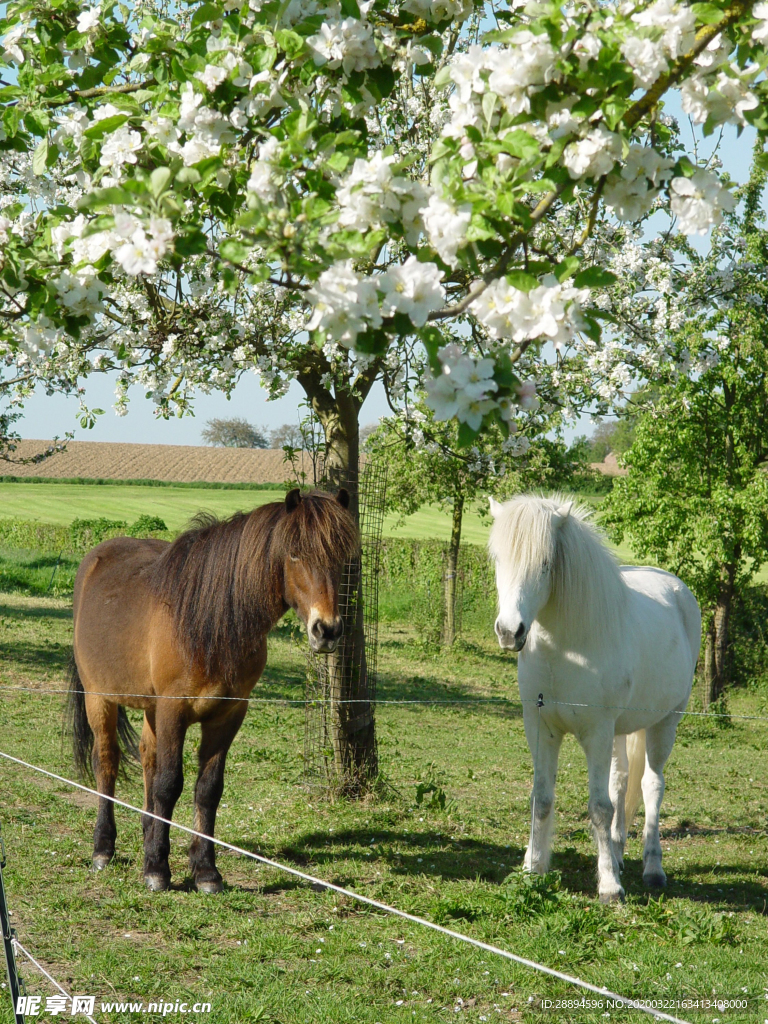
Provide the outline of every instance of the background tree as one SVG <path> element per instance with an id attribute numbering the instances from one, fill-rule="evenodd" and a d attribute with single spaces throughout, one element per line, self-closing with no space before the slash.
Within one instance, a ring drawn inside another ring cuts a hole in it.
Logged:
<path id="1" fill-rule="evenodd" d="M 254 426 L 242 418 L 213 418 L 208 421 L 200 434 L 205 444 L 220 447 L 251 448 L 265 449 L 270 446 L 266 436 L 261 429 Z"/>
<path id="2" fill-rule="evenodd" d="M 274 449 L 282 448 L 286 445 L 297 449 L 302 449 L 304 444 L 304 437 L 301 429 L 298 423 L 294 424 L 287 423 L 275 428 L 270 431 L 269 440 L 270 447 Z"/>
<path id="3" fill-rule="evenodd" d="M 483 499 L 476 511 L 485 517 L 488 494 L 503 498 L 535 486 L 559 486 L 572 476 L 574 465 L 569 459 L 562 441 L 544 436 L 557 424 L 557 415 L 538 413 L 539 403 L 528 390 L 525 402 L 532 413 L 515 421 L 513 431 L 505 438 L 498 429 L 490 428 L 470 447 L 460 448 L 457 423 L 437 421 L 423 398 L 407 408 L 402 416 L 383 419 L 365 447 L 372 458 L 385 461 L 387 466 L 387 508 L 404 516 L 412 515 L 427 503 L 447 507 L 451 516 L 451 531 L 444 565 L 442 643 L 451 646 L 456 638 L 456 604 L 463 517 L 477 499 Z"/>
<path id="4" fill-rule="evenodd" d="M 669 370 L 658 384 L 654 405 L 639 418 L 633 445 L 623 454 L 629 476 L 617 480 L 604 506 L 606 523 L 616 539 L 626 537 L 636 552 L 681 575 L 697 594 L 705 612 L 705 704 L 721 697 L 731 678 L 730 633 L 734 601 L 768 558 L 768 253 L 768 236 L 763 205 L 766 179 L 759 147 L 750 180 L 741 192 L 742 206 L 713 236 L 710 251 L 703 257 L 689 250 L 689 272 L 680 278 L 681 300 L 688 310 L 686 324 L 664 338 Z"/>
<path id="5" fill-rule="evenodd" d="M 598 424 L 588 440 L 590 451 L 590 462 L 603 462 L 608 454 L 623 455 L 633 443 L 636 423 L 636 416 L 626 416 L 620 419 L 604 421 Z"/>

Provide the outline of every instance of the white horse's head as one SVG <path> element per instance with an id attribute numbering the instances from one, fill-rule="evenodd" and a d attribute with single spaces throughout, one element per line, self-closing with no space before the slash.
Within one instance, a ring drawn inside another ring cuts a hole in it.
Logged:
<path id="1" fill-rule="evenodd" d="M 552 596 L 557 559 L 559 535 L 570 518 L 572 503 L 523 495 L 502 505 L 490 497 L 490 510 L 494 519 L 488 548 L 495 562 L 499 609 L 494 629 L 502 648 L 520 651 L 524 646 L 533 623 Z"/>

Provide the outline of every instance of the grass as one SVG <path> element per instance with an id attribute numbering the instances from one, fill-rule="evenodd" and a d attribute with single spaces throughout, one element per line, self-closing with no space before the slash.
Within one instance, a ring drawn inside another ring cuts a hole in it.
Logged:
<path id="1" fill-rule="evenodd" d="M 663 898 L 650 900 L 641 887 L 641 840 L 636 826 L 629 840 L 625 872 L 626 904 L 603 908 L 595 899 L 595 854 L 586 815 L 586 775 L 583 755 L 572 736 L 563 745 L 553 874 L 533 881 L 518 872 L 527 836 L 531 763 L 516 705 L 378 705 L 378 742 L 384 783 L 380 795 L 359 803 L 326 801 L 302 784 L 303 708 L 254 703 L 230 753 L 217 835 L 229 841 L 627 995 L 650 998 L 690 995 L 748 996 L 761 1001 L 768 988 L 768 781 L 764 767 L 768 722 L 737 721 L 728 729 L 697 718 L 684 719 L 669 765 L 661 831 L 669 886 Z M 227 852 L 218 855 L 227 890 L 216 899 L 190 891 L 183 834 L 172 833 L 173 890 L 153 896 L 142 888 L 140 826 L 136 814 L 118 809 L 118 854 L 113 866 L 96 876 L 89 869 L 95 811 L 92 798 L 1 762 L 0 813 L 8 856 L 6 884 L 19 938 L 70 991 L 97 994 L 96 1019 L 124 1024 L 147 1017 L 99 1010 L 101 1000 L 211 1000 L 215 1024 L 263 1021 L 278 1024 L 394 1024 L 449 1021 L 603 1022 L 605 1010 L 542 1011 L 542 998 L 580 998 L 570 986 L 327 893 Z M 403 602 L 384 595 L 384 606 L 403 615 L 381 626 L 379 696 L 383 700 L 515 696 L 515 659 L 499 651 L 488 629 L 471 632 L 448 654 L 417 643 Z M 73 627 L 67 600 L 0 594 L 0 685 L 62 688 Z M 61 744 L 59 695 L 0 691 L 0 749 L 72 778 L 70 754 Z M 287 626 L 272 635 L 268 668 L 254 696 L 302 698 L 305 661 Z M 190 824 L 197 731 L 192 729 L 185 753 L 185 789 L 174 818 Z M 768 716 L 767 695 L 759 689 L 732 694 L 731 711 Z M 747 1012 L 678 1013 L 686 1020 L 738 1023 L 758 1020 L 756 1001 Z M 119 782 L 118 797 L 140 804 L 140 780 Z M 32 992 L 48 994 L 48 986 L 28 966 L 23 972 Z M 0 1024 L 12 1019 L 0 991 Z"/>
<path id="2" fill-rule="evenodd" d="M 31 483 L 0 481 L 0 514 L 67 526 L 74 518 L 91 519 L 100 517 L 131 522 L 143 514 L 160 516 L 171 530 L 181 530 L 195 513 L 203 509 L 224 517 L 238 510 L 253 508 L 278 499 L 274 489 L 232 490 L 221 487 L 180 486 L 152 488 L 138 484 L 102 484 L 97 486 L 73 483 Z M 427 506 L 405 519 L 395 515 L 386 515 L 384 522 L 384 534 L 419 539 L 449 540 L 451 528 L 450 512 L 435 506 Z M 487 544 L 490 520 L 481 517 L 477 507 L 465 513 L 461 537 L 466 543 Z M 614 548 L 623 561 L 634 561 L 628 546 Z"/>

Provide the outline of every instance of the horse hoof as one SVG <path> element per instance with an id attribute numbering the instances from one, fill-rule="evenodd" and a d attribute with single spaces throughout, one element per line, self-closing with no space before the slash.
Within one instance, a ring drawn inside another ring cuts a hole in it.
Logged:
<path id="1" fill-rule="evenodd" d="M 157 892 L 167 890 L 170 886 L 170 880 L 171 879 L 159 874 L 150 874 L 144 876 L 145 886 L 152 892 Z"/>
<path id="2" fill-rule="evenodd" d="M 101 871 L 107 867 L 111 861 L 113 855 L 105 854 L 95 854 L 92 859 L 92 867 L 94 871 Z"/>
<path id="3" fill-rule="evenodd" d="M 196 890 L 201 893 L 210 894 L 217 894 L 223 892 L 223 884 L 221 880 L 208 880 L 206 881 L 195 882 Z"/>
<path id="4" fill-rule="evenodd" d="M 662 871 L 642 875 L 643 877 L 643 883 L 646 889 L 662 889 L 666 887 L 667 881 L 665 873 Z"/>
<path id="5" fill-rule="evenodd" d="M 625 894 L 623 889 L 620 889 L 616 892 L 612 892 L 599 894 L 599 902 L 603 904 L 621 903 L 624 902 L 624 898 Z"/>

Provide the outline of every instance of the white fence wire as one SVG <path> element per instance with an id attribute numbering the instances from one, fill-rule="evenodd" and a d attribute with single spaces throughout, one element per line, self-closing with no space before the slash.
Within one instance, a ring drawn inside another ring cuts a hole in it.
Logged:
<path id="1" fill-rule="evenodd" d="M 602 705 L 580 702 L 557 701 L 546 698 L 545 704 L 550 705 L 652 713 L 696 717 L 768 722 L 768 716 L 734 714 L 722 712 L 673 711 L 643 707 L 619 705 Z M 376 705 L 407 706 L 414 705 L 433 706 L 453 706 L 481 704 L 514 707 L 521 707 L 527 703 L 538 705 L 538 700 L 532 699 L 497 697 L 468 698 L 375 699 Z M 336 704 L 371 703 L 370 699 L 343 699 L 315 697 L 311 698 L 267 697 L 234 697 L 217 695 L 208 699 L 224 701 L 237 701 L 252 704 L 272 704 L 286 706 L 301 706 L 326 702 Z M 200 700 L 200 695 L 147 694 L 98 691 L 97 696 L 149 700 Z M 0 686 L 0 693 L 34 693 L 67 695 L 70 691 L 64 688 L 25 687 L 16 685 L 11 687 Z"/>
<path id="2" fill-rule="evenodd" d="M 12 940 L 15 948 L 50 982 L 68 1001 L 71 1001 L 71 996 L 56 980 L 14 936 Z M 91 1024 L 98 1024 L 93 1017 L 86 1013 L 83 1014 Z"/>
<path id="3" fill-rule="evenodd" d="M 303 880 L 311 884 L 334 892 L 381 911 L 521 965 L 607 999 L 617 1001 L 617 1005 L 637 1010 L 657 1019 L 679 1024 L 689 1023 L 637 1000 L 617 994 L 604 987 L 597 986 L 578 978 L 467 935 L 444 927 L 426 919 L 391 906 L 295 868 L 236 846 L 218 838 L 205 835 L 189 827 L 154 814 L 114 797 L 103 794 L 92 788 L 25 761 L 1 750 L 0 756 L 7 761 L 99 798 L 107 800 L 116 805 L 169 825 L 192 836 L 206 839 L 227 850 Z"/>

